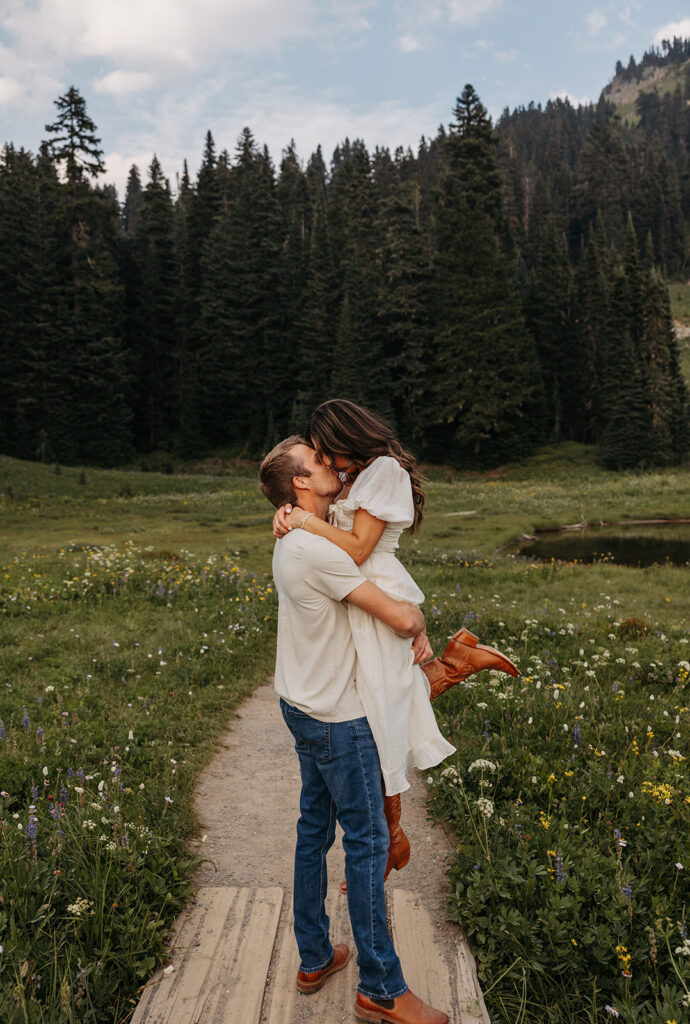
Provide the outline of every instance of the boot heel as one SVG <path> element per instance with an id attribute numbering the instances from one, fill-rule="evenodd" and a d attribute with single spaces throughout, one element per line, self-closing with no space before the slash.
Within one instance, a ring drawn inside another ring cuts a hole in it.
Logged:
<path id="1" fill-rule="evenodd" d="M 410 850 L 393 866 L 398 871 L 404 867 L 409 863 L 410 857 Z"/>
<path id="2" fill-rule="evenodd" d="M 471 647 L 477 647 L 480 638 L 465 628 L 462 628 L 452 639 Z"/>
<path id="3" fill-rule="evenodd" d="M 371 1022 L 371 1024 L 385 1024 L 385 1019 L 378 1011 L 371 1011 L 362 1007 L 355 1003 L 354 1011 L 356 1016 L 361 1020 Z"/>

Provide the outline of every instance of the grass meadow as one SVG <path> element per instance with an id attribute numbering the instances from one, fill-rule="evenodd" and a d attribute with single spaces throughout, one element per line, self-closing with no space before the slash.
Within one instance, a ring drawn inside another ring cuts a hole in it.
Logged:
<path id="1" fill-rule="evenodd" d="M 690 670 L 690 566 L 536 563 L 498 549 L 523 533 L 564 523 L 688 516 L 688 471 L 612 474 L 597 467 L 591 449 L 567 444 L 493 473 L 461 475 L 438 467 L 428 470 L 427 512 L 421 534 L 405 540 L 401 555 L 425 592 L 428 632 L 436 649 L 463 623 L 510 652 L 524 673 L 518 681 L 486 673 L 438 701 L 440 719 L 459 752 L 428 776 L 431 807 L 457 838 L 449 885 L 449 914 L 468 930 L 493 1022 L 538 1024 L 619 1020 L 660 1024 L 687 1019 L 690 990 L 688 923 L 687 681 Z M 9 1023 L 126 1022 L 147 975 L 166 955 L 166 931 L 189 895 L 192 873 L 204 850 L 190 810 L 194 781 L 241 699 L 272 671 L 277 606 L 270 578 L 271 512 L 249 468 L 224 477 L 40 466 L 0 457 L 0 1019 Z"/>

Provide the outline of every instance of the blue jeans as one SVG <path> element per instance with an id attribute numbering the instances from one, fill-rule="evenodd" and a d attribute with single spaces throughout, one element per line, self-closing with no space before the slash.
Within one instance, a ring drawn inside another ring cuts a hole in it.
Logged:
<path id="1" fill-rule="evenodd" d="M 314 719 L 281 699 L 280 704 L 285 721 L 292 734 L 299 759 L 302 783 L 294 873 L 294 921 L 302 971 L 313 972 L 326 967 L 334 953 L 329 937 L 329 919 L 324 908 L 327 889 L 326 856 L 334 841 L 336 818 L 342 827 L 349 916 L 358 953 L 357 962 L 360 974 L 359 992 L 371 998 L 394 999 L 408 990 L 388 931 L 383 881 L 390 838 L 384 813 L 380 766 L 376 746 L 366 717 L 338 723 L 326 723 Z"/>

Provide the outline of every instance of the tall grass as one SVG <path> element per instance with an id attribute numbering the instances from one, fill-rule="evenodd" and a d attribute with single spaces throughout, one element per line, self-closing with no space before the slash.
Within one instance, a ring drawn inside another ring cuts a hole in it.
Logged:
<path id="1" fill-rule="evenodd" d="M 204 847 L 195 832 L 190 800 L 198 773 L 237 704 L 272 668 L 276 609 L 270 577 L 271 512 L 252 475 L 217 478 L 40 466 L 0 458 L 0 672 L 0 898 L 0 1018 L 10 1024 L 126 1020 L 149 970 L 166 955 L 165 932 L 190 891 L 191 874 Z M 685 979 L 678 927 L 687 897 L 684 873 L 671 871 L 671 855 L 684 865 L 686 765 L 666 750 L 684 751 L 681 663 L 690 615 L 690 573 L 687 567 L 539 564 L 497 552 L 506 541 L 545 524 L 687 514 L 687 471 L 613 475 L 597 466 L 590 448 L 570 445 L 543 451 L 527 462 L 485 475 L 432 468 L 423 533 L 405 540 L 401 554 L 427 595 L 425 614 L 436 649 L 464 621 L 484 637 L 512 648 L 529 677 L 514 684 L 480 676 L 474 688 L 449 695 L 440 711 L 459 750 L 456 779 L 438 772 L 431 787 L 433 807 L 457 829 L 458 853 L 452 875 L 451 912 L 470 929 L 493 1015 L 505 1020 L 609 1020 L 608 1004 L 630 1020 L 680 1019 L 677 967 Z M 633 958 L 630 985 L 620 991 L 618 944 Z M 631 778 L 635 799 L 626 804 L 608 770 Z M 661 837 L 656 875 L 646 852 L 652 823 Z M 675 787 L 670 812 L 644 785 Z M 597 919 L 595 942 L 580 924 L 571 936 L 576 913 Z M 654 929 L 657 963 L 644 958 L 645 928 Z M 481 814 L 476 802 L 484 791 L 495 807 L 491 819 Z M 628 902 L 621 885 L 632 885 L 633 937 L 628 937 Z M 483 775 L 468 767 L 480 757 L 497 765 Z M 574 816 L 574 805 L 586 794 L 592 812 Z M 582 976 L 589 969 L 597 987 L 585 990 Z M 512 828 L 519 823 L 531 839 L 518 841 Z M 581 747 L 572 748 L 574 724 L 580 724 Z M 549 831 L 540 827 L 540 811 L 551 819 Z M 624 635 L 631 618 L 640 636 Z M 629 750 L 634 729 L 640 759 Z M 615 827 L 628 844 L 616 846 Z"/>

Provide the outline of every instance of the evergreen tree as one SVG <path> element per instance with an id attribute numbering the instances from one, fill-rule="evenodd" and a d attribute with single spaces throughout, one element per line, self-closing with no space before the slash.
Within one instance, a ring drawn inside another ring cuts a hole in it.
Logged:
<path id="1" fill-rule="evenodd" d="M 533 447 L 541 431 L 541 381 L 533 340 L 526 330 L 516 286 L 514 265 L 504 246 L 506 232 L 502 212 L 494 142 L 490 133 L 490 122 L 472 87 L 467 85 L 456 107 L 456 119 L 448 135 L 447 169 L 440 187 L 434 244 L 435 310 L 437 315 L 434 346 L 435 398 L 435 425 L 429 436 L 433 446 L 458 466 L 470 459 L 479 464 L 490 464 L 522 456 Z"/>
<path id="2" fill-rule="evenodd" d="M 257 449 L 269 446 L 286 426 L 289 414 L 295 356 L 280 343 L 280 312 L 277 299 L 280 260 L 281 218 L 275 191 L 274 171 L 267 151 L 259 152 L 249 129 L 242 130 L 233 171 L 233 198 L 217 220 L 203 253 L 201 311 L 200 390 L 205 434 L 216 443 L 235 442 Z"/>
<path id="3" fill-rule="evenodd" d="M 571 308 L 573 287 L 572 274 L 565 236 L 559 232 L 552 217 L 544 225 L 537 263 L 527 294 L 526 311 L 528 328 L 535 339 L 544 386 L 547 421 L 545 425 L 551 440 L 558 441 L 564 438 L 580 438 L 582 402 L 586 394 L 586 386 L 582 387 L 583 373 Z"/>
<path id="4" fill-rule="evenodd" d="M 331 374 L 335 357 L 335 339 L 339 298 L 339 290 L 334 268 L 328 225 L 325 168 L 318 150 L 308 165 L 306 178 L 311 198 L 312 220 L 311 234 L 303 299 L 296 325 L 299 344 L 295 353 L 297 360 L 296 385 L 290 419 L 290 430 L 303 432 L 309 413 L 319 404 L 330 396 Z"/>
<path id="5" fill-rule="evenodd" d="M 135 410 L 135 428 L 138 447 L 151 451 L 162 444 L 169 445 L 176 426 L 179 403 L 178 376 L 175 365 L 176 331 L 175 313 L 177 288 L 173 233 L 173 207 L 169 183 L 164 175 L 158 158 L 154 155 L 149 170 L 134 241 L 138 273 L 137 301 L 139 334 L 131 340 L 133 361 L 136 373 L 137 391 Z"/>
<path id="6" fill-rule="evenodd" d="M 408 178 L 391 186 L 389 197 L 382 205 L 377 225 L 378 245 L 377 249 L 379 290 L 378 303 L 378 317 L 382 331 L 383 357 L 390 376 L 394 417 L 402 438 L 408 443 L 418 445 L 423 444 L 426 429 L 432 417 L 433 397 L 433 383 L 427 362 L 433 335 L 431 315 L 431 268 L 429 244 L 421 229 L 420 216 L 421 199 L 419 182 Z"/>
<path id="7" fill-rule="evenodd" d="M 129 171 L 122 214 L 123 228 L 125 234 L 133 234 L 136 230 L 143 200 L 143 193 L 139 169 L 134 163 Z"/>
<path id="8" fill-rule="evenodd" d="M 55 123 L 44 126 L 50 137 L 49 148 L 53 161 L 58 165 L 64 164 L 67 181 L 72 185 L 78 184 L 89 178 L 95 178 L 105 171 L 100 140 L 96 135 L 96 126 L 86 113 L 86 104 L 84 99 L 75 87 L 71 86 L 66 93 L 58 98 L 55 103 L 59 113 Z"/>

